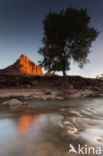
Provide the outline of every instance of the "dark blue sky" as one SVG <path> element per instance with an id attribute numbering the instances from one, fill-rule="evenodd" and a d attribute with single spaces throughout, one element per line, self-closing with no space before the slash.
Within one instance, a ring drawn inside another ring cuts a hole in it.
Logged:
<path id="1" fill-rule="evenodd" d="M 43 31 L 43 27 L 42 22 L 45 16 L 49 11 L 50 10 L 54 11 L 58 11 L 64 8 L 64 9 L 70 6 L 72 7 L 81 8 L 87 8 L 88 12 L 88 14 L 92 17 L 91 21 L 91 25 L 92 25 L 97 28 L 101 32 L 97 40 L 93 43 L 93 47 L 91 49 L 92 53 L 89 55 L 90 63 L 86 65 L 85 66 L 82 70 L 77 67 L 77 65 L 72 63 L 71 67 L 71 71 L 68 72 L 68 74 L 79 75 L 81 75 L 89 77 L 94 77 L 98 74 L 99 74 L 103 73 L 103 51 L 102 53 L 103 45 L 103 13 L 103 0 L 50 0 L 52 1 L 46 0 L 0 0 L 0 68 L 3 68 L 13 63 L 21 54 L 25 54 L 27 56 L 32 60 L 37 63 L 41 56 L 36 53 L 41 45 L 41 41 Z"/>

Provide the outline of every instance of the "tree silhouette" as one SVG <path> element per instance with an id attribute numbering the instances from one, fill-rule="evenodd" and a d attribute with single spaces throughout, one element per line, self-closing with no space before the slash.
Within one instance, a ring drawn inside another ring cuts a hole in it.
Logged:
<path id="1" fill-rule="evenodd" d="M 72 59 L 76 62 L 77 62 L 80 67 L 83 67 L 84 64 L 87 63 L 88 59 L 88 53 L 89 55 L 91 45 L 98 35 L 99 32 L 93 27 L 90 26 L 90 19 L 91 19 L 88 15 L 86 9 L 80 9 L 80 10 L 73 8 L 68 8 L 65 10 L 63 10 L 58 13 L 54 12 L 49 12 L 47 16 L 45 18 L 43 22 L 44 28 L 44 32 L 42 40 L 43 46 L 44 47 L 40 48 L 38 52 L 43 56 L 43 59 L 38 63 L 48 71 L 62 71 L 65 78 L 66 74 L 66 71 L 70 69 L 71 58 Z"/>

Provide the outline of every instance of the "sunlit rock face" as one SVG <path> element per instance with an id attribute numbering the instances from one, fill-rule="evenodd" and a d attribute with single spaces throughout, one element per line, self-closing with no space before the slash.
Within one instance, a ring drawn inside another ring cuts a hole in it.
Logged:
<path id="1" fill-rule="evenodd" d="M 16 62 L 20 65 L 19 69 L 21 73 L 26 74 L 24 73 L 31 75 L 38 75 L 42 76 L 43 74 L 42 69 L 40 67 L 30 60 L 29 59 L 29 58 L 23 55 L 21 55 L 20 59 Z"/>
<path id="2" fill-rule="evenodd" d="M 36 75 L 43 76 L 44 74 L 41 68 L 33 62 L 27 57 L 23 55 L 21 55 L 21 57 L 16 61 L 17 62 L 12 65 L 2 70 L 0 70 L 0 74 L 4 74 L 17 75 L 23 75 L 21 74 L 30 75 Z"/>

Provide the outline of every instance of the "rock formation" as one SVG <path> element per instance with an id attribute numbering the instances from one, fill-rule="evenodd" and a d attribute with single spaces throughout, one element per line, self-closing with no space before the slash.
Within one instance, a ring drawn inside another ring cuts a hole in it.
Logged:
<path id="1" fill-rule="evenodd" d="M 34 75 L 43 76 L 44 75 L 42 69 L 37 65 L 33 62 L 27 57 L 23 55 L 21 55 L 21 57 L 12 65 L 4 69 L 0 70 L 0 74 L 2 74 L 6 75 L 4 74 L 9 75 Z"/>

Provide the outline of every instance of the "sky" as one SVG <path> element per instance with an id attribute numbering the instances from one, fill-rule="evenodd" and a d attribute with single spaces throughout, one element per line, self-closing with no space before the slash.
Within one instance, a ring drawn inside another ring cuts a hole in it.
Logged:
<path id="1" fill-rule="evenodd" d="M 88 57 L 90 61 L 90 63 L 86 64 L 83 69 L 80 69 L 77 64 L 71 63 L 71 70 L 67 72 L 69 76 L 70 75 L 79 75 L 87 77 L 96 77 L 97 73 L 98 75 L 103 74 L 103 41 L 103 0 L 50 0 L 0 0 L 0 69 L 2 69 L 12 64 L 19 58 L 21 54 L 23 54 L 27 56 L 33 61 L 37 64 L 41 57 L 38 53 L 39 48 L 43 45 L 42 44 L 41 40 L 43 35 L 43 20 L 49 11 L 59 11 L 62 9 L 66 9 L 67 7 L 82 8 L 87 8 L 88 12 L 88 13 L 91 17 L 91 25 L 98 29 L 101 32 L 95 42 L 93 42 L 91 50 L 91 52 Z"/>

